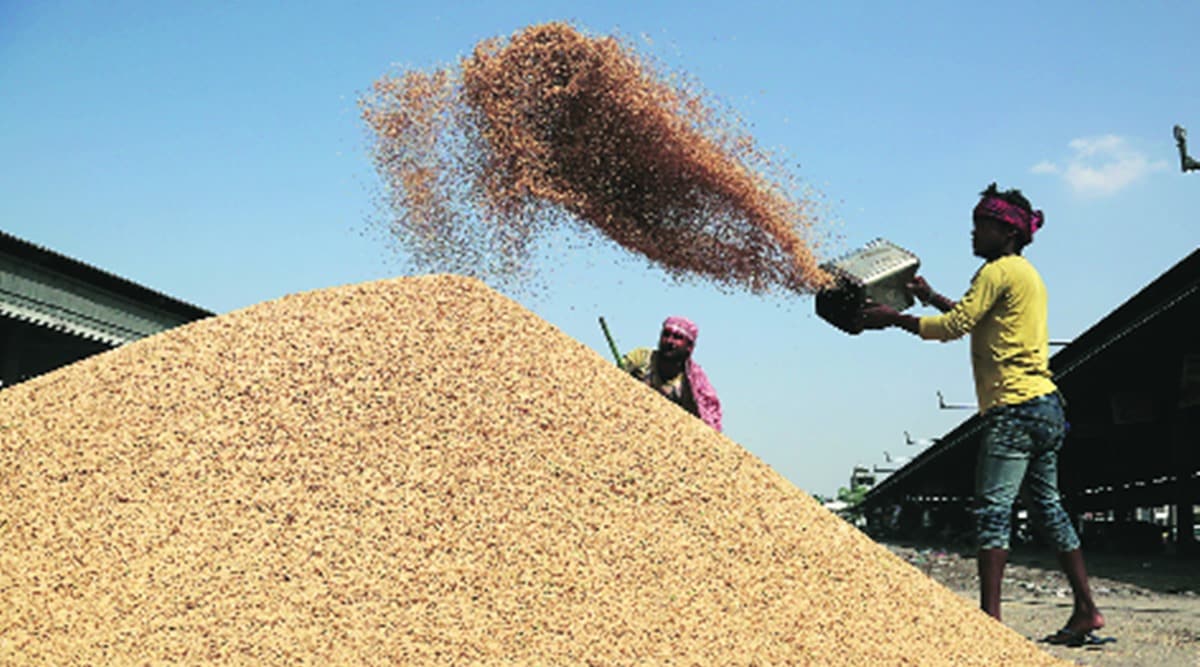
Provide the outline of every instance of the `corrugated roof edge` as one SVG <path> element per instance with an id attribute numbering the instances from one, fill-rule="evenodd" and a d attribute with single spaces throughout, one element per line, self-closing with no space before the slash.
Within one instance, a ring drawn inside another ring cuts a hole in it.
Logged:
<path id="1" fill-rule="evenodd" d="M 165 294 L 76 259 L 67 256 L 0 230 L 0 252 L 5 252 L 30 262 L 96 285 L 135 300 L 150 304 L 167 311 L 193 320 L 211 316 L 215 313 Z"/>
<path id="2" fill-rule="evenodd" d="M 1154 317 L 1175 305 L 1195 292 L 1200 284 L 1200 248 L 1194 250 L 1076 337 L 1072 342 L 1050 357 L 1050 366 L 1056 382 L 1119 339 L 1137 329 Z"/>

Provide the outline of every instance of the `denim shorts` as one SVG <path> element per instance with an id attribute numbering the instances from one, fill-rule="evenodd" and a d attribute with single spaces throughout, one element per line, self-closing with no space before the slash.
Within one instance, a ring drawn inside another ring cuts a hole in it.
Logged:
<path id="1" fill-rule="evenodd" d="M 977 461 L 975 487 L 977 541 L 979 548 L 1009 548 L 1013 506 L 1018 494 L 1022 494 L 1033 524 L 1057 551 L 1070 551 L 1080 547 L 1079 539 L 1069 517 L 1063 508 L 1058 490 L 1058 453 L 1065 439 L 1066 429 L 1063 399 L 1058 391 L 1014 405 L 996 406 L 983 414 L 983 437 Z"/>

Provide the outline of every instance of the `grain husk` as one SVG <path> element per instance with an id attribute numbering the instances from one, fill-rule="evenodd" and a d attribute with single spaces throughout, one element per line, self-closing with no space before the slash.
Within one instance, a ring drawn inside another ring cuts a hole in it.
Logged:
<path id="1" fill-rule="evenodd" d="M 630 379 L 590 349 L 475 279 L 436 275 L 386 280 L 296 294 L 183 326 L 74 364 L 0 392 L 0 663 L 26 665 L 179 664 L 1044 665 L 1061 664 L 831 514 L 744 448 Z"/>

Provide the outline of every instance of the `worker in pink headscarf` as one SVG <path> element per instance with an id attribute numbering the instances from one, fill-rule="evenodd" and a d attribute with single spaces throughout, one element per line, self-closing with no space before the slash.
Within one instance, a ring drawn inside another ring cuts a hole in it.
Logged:
<path id="1" fill-rule="evenodd" d="M 657 349 L 645 347 L 632 350 L 622 358 L 622 368 L 716 430 L 722 431 L 722 416 L 720 403 L 715 390 L 700 366 L 691 357 L 698 334 L 698 327 L 688 319 L 672 315 L 663 322 Z"/>

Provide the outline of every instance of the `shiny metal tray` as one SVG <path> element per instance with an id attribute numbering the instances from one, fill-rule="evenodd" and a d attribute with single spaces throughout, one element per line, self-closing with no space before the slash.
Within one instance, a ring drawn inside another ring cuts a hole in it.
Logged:
<path id="1" fill-rule="evenodd" d="M 858 249 L 839 258 L 823 264 L 822 268 L 837 278 L 836 286 L 817 293 L 816 304 L 817 314 L 847 333 L 856 334 L 863 330 L 858 320 L 863 306 L 869 301 L 890 306 L 900 311 L 910 308 L 915 301 L 906 286 L 915 276 L 920 264 L 919 258 L 911 252 L 885 239 L 878 238 Z"/>

